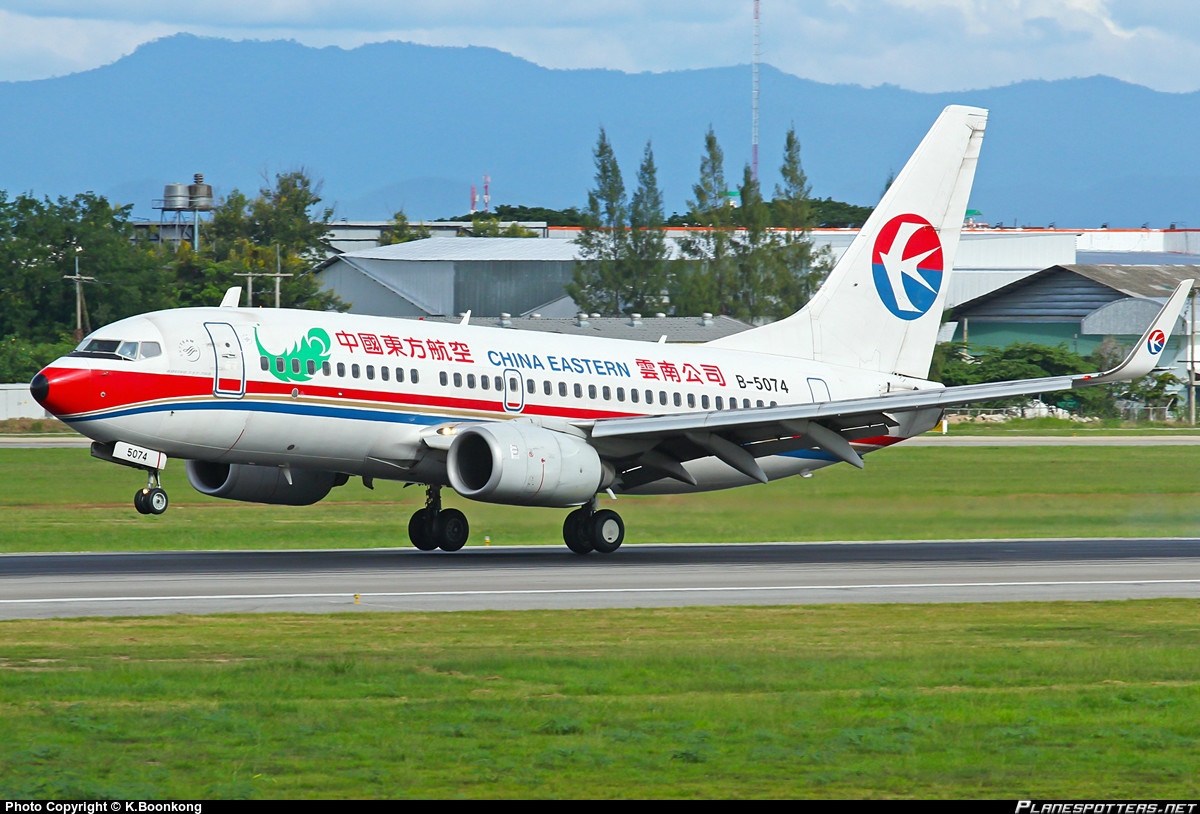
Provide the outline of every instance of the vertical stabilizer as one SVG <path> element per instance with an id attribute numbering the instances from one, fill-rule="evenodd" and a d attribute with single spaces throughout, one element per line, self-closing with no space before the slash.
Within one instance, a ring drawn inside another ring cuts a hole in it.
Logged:
<path id="1" fill-rule="evenodd" d="M 802 310 L 784 320 L 709 343 L 718 347 L 745 350 L 771 349 L 774 353 L 924 379 L 928 372 L 987 118 L 986 109 L 950 105 L 941 114 L 815 296 Z"/>

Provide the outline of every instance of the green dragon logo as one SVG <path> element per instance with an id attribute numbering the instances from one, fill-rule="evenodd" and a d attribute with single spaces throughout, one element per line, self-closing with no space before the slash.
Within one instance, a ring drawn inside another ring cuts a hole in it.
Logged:
<path id="1" fill-rule="evenodd" d="M 329 359 L 332 344 L 328 332 L 319 328 L 310 329 L 305 337 L 298 341 L 292 349 L 282 354 L 275 354 L 268 351 L 263 347 L 256 327 L 255 338 L 260 354 L 271 359 L 269 370 L 275 378 L 285 382 L 304 382 L 313 379 L 313 374 L 308 373 L 308 362 L 312 361 L 318 368 Z M 293 359 L 298 361 L 298 372 L 293 371 Z M 275 360 L 280 358 L 284 361 L 281 370 Z"/>

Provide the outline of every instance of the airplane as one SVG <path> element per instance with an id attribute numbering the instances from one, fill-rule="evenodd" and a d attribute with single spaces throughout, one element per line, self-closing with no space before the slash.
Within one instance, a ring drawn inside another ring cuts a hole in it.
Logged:
<path id="1" fill-rule="evenodd" d="M 1193 283 L 1180 284 L 1125 361 L 1103 373 L 948 387 L 927 378 L 987 118 L 985 109 L 952 105 L 943 111 L 812 300 L 791 317 L 697 346 L 543 334 L 469 324 L 469 315 L 456 324 L 312 311 L 239 308 L 240 288 L 230 288 L 219 307 L 172 309 L 123 319 L 88 335 L 75 351 L 45 367 L 31 382 L 31 394 L 50 412 L 91 439 L 94 457 L 145 470 L 148 484 L 133 499 L 138 512 L 158 515 L 169 507 L 159 476 L 169 458 L 182 458 L 190 485 L 208 496 L 271 504 L 310 505 L 355 476 L 371 489 L 376 478 L 426 486 L 426 503 L 409 520 L 409 540 L 420 550 L 458 551 L 469 538 L 469 521 L 459 509 L 442 507 L 441 490 L 448 485 L 463 497 L 491 503 L 571 509 L 563 524 L 563 540 L 577 554 L 616 552 L 625 538 L 620 514 L 599 507 L 599 495 L 687 493 L 765 483 L 843 463 L 862 469 L 864 455 L 931 430 L 949 406 L 1137 379 L 1153 370 Z"/>

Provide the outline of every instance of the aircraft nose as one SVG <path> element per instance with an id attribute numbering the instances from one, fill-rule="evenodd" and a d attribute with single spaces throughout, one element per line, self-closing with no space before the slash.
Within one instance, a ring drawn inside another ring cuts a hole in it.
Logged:
<path id="1" fill-rule="evenodd" d="M 92 371 L 84 369 L 57 369 L 51 366 L 36 374 L 30 384 L 30 391 L 35 400 L 51 413 L 57 416 L 68 415 L 87 410 L 91 392 Z"/>
<path id="2" fill-rule="evenodd" d="M 39 371 L 33 378 L 30 384 L 30 391 L 33 398 L 40 404 L 44 406 L 48 397 L 50 384 L 49 379 L 45 374 Z"/>

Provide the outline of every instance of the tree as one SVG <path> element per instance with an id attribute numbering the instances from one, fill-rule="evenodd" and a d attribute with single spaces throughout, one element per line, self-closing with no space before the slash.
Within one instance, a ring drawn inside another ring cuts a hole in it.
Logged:
<path id="1" fill-rule="evenodd" d="M 572 283 L 566 287 L 567 292 L 583 310 L 615 316 L 621 314 L 623 305 L 622 295 L 626 286 L 626 249 L 628 210 L 624 185 L 616 158 L 605 131 L 602 127 L 593 154 L 596 169 L 595 188 L 589 191 L 583 226 L 575 242 L 579 247 L 580 259 L 576 266 Z"/>
<path id="2" fill-rule="evenodd" d="M 382 231 L 379 240 L 379 246 L 392 245 L 431 237 L 431 231 L 425 226 L 412 227 L 404 211 L 399 209 L 393 216 L 391 224 Z"/>
<path id="3" fill-rule="evenodd" d="M 216 293 L 234 285 L 247 286 L 245 274 L 291 274 L 280 281 L 280 306 L 321 310 L 344 310 L 348 307 L 333 293 L 321 290 L 311 271 L 327 254 L 328 223 L 333 213 L 332 207 L 321 207 L 319 187 L 303 169 L 276 175 L 274 187 L 263 187 L 253 200 L 236 189 L 215 209 L 208 239 L 201 252 L 181 251 L 175 256 L 174 267 L 185 292 L 196 300 L 181 303 L 188 305 L 212 304 Z M 259 291 L 274 289 L 273 280 L 259 277 Z"/>
<path id="4" fill-rule="evenodd" d="M 36 343 L 59 343 L 76 328 L 75 287 L 63 277 L 74 275 L 78 260 L 80 273 L 97 281 L 84 286 L 86 312 L 92 325 L 100 325 L 138 313 L 174 306 L 175 294 L 170 275 L 163 273 L 161 257 L 132 243 L 132 226 L 129 220 L 130 207 L 115 207 L 103 197 L 90 192 L 52 201 L 23 194 L 10 200 L 0 191 L 0 337 L 18 337 Z"/>
<path id="5" fill-rule="evenodd" d="M 780 241 L 773 251 L 772 274 L 773 278 L 771 286 L 775 293 L 773 317 L 781 318 L 797 311 L 809 301 L 824 281 L 833 265 L 832 255 L 827 246 L 822 252 L 815 252 L 810 233 L 813 226 L 813 210 L 810 197 L 811 189 L 800 160 L 800 145 L 794 126 L 789 129 L 785 141 L 784 159 L 780 169 L 782 183 L 776 186 L 773 203 L 774 225 L 783 229 Z"/>
<path id="6" fill-rule="evenodd" d="M 763 198 L 759 184 L 749 164 L 744 167 L 742 183 L 739 187 L 740 206 L 736 213 L 739 229 L 732 236 L 731 245 L 736 273 L 733 278 L 734 291 L 730 298 L 730 315 L 743 320 L 753 321 L 777 313 L 778 294 L 775 284 L 777 277 L 774 266 L 777 237 L 769 228 L 770 212 Z"/>
<path id="7" fill-rule="evenodd" d="M 627 260 L 626 267 L 630 272 L 624 296 L 628 310 L 633 313 L 657 313 L 663 306 L 663 294 L 667 284 L 669 252 L 663 227 L 664 218 L 663 199 L 657 183 L 657 174 L 651 143 L 647 142 L 638 174 L 638 185 L 632 197 L 629 212 L 629 233 L 626 245 Z"/>
<path id="8" fill-rule="evenodd" d="M 688 204 L 699 230 L 680 240 L 681 253 L 691 262 L 681 265 L 673 279 L 671 299 L 676 315 L 707 313 L 730 314 L 733 310 L 734 283 L 733 278 L 735 271 L 731 250 L 732 208 L 729 204 L 723 169 L 723 153 L 711 126 L 705 136 L 705 148 L 700 167 L 700 178 L 693 188 L 693 198 Z"/>

